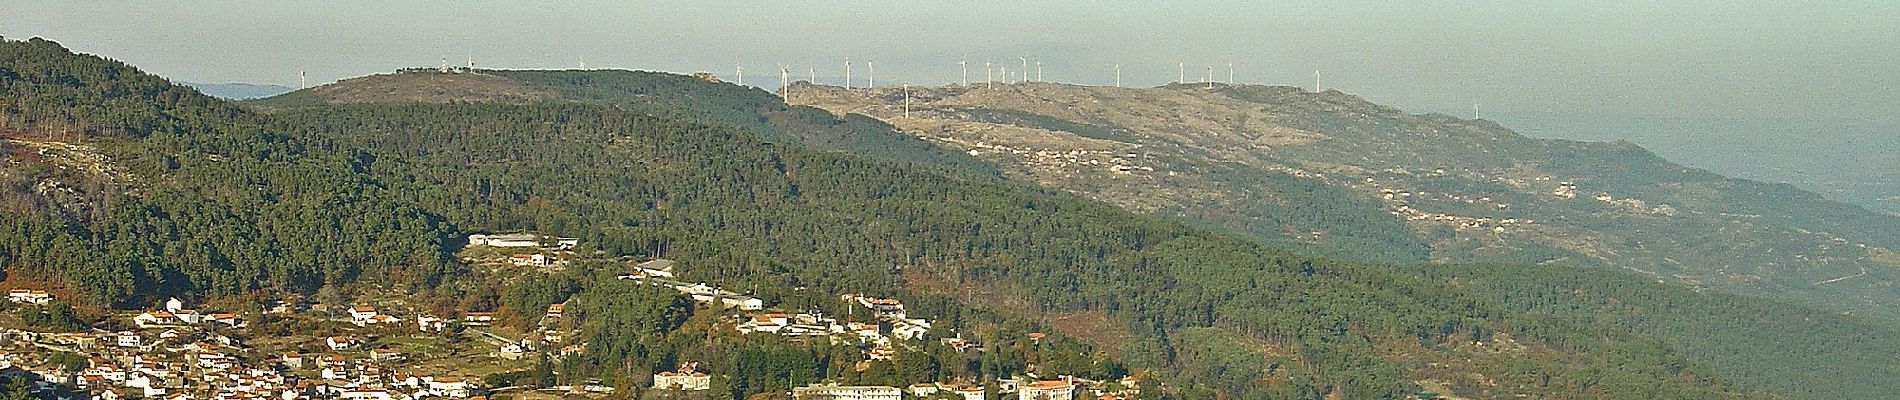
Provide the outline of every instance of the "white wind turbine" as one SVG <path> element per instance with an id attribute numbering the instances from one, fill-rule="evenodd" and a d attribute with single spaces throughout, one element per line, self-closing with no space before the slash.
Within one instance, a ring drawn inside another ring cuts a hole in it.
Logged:
<path id="1" fill-rule="evenodd" d="M 964 87 L 968 87 L 967 77 L 968 79 L 968 72 L 967 61 L 961 60 L 958 63 L 960 67 L 961 71 L 960 80 L 960 86 Z"/>

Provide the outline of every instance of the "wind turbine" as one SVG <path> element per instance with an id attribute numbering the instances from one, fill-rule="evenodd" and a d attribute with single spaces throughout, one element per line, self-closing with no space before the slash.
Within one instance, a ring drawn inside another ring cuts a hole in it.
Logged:
<path id="1" fill-rule="evenodd" d="M 1315 81 L 1314 92 L 1317 93 L 1322 90 L 1321 79 L 1321 74 L 1319 70 L 1315 70 Z"/>
<path id="2" fill-rule="evenodd" d="M 1211 89 L 1214 87 L 1214 82 L 1213 78 L 1214 66 L 1208 66 L 1207 71 L 1207 76 L 1205 79 L 1208 88 Z"/>
<path id="3" fill-rule="evenodd" d="M 1229 74 L 1228 85 L 1233 85 L 1235 81 L 1234 78 L 1234 68 L 1232 63 L 1228 63 L 1227 66 L 1229 70 Z"/>
<path id="4" fill-rule="evenodd" d="M 299 76 L 300 85 L 299 89 L 303 89 L 307 88 L 307 71 L 300 71 Z"/>
<path id="5" fill-rule="evenodd" d="M 1003 76 L 1003 81 L 1006 85 L 1010 83 L 1009 79 L 1009 75 L 1007 72 L 1007 65 L 999 67 Z"/>
<path id="6" fill-rule="evenodd" d="M 875 88 L 875 71 L 874 62 L 870 61 L 867 61 L 867 68 L 869 71 L 869 76 L 867 88 Z"/>
<path id="7" fill-rule="evenodd" d="M 904 85 L 903 83 L 904 101 L 904 118 L 909 119 L 911 116 L 910 112 L 911 104 L 911 98 L 909 90 L 909 86 L 906 82 Z"/>
<path id="8" fill-rule="evenodd" d="M 816 84 L 816 80 L 815 67 L 808 67 L 809 79 L 807 83 Z"/>
<path id="9" fill-rule="evenodd" d="M 736 65 L 736 79 L 735 83 L 741 86 L 744 86 L 743 79 L 743 75 L 744 69 L 742 65 Z"/>
<path id="10" fill-rule="evenodd" d="M 1036 64 L 1036 82 L 1044 82 L 1042 71 L 1042 64 L 1039 60 Z"/>
<path id="11" fill-rule="evenodd" d="M 961 70 L 960 82 L 960 86 L 967 87 L 968 85 L 967 79 L 968 73 L 967 61 L 959 61 L 959 65 Z"/>
<path id="12" fill-rule="evenodd" d="M 788 96 L 789 80 L 787 66 L 784 64 L 779 64 L 781 83 L 780 91 L 781 98 L 786 98 Z"/>
<path id="13" fill-rule="evenodd" d="M 1118 88 L 1124 87 L 1122 85 L 1121 68 L 1119 64 L 1114 65 L 1115 79 L 1115 86 Z"/>
<path id="14" fill-rule="evenodd" d="M 1185 83 L 1185 71 L 1184 67 L 1185 63 L 1181 61 L 1178 65 L 1178 71 L 1179 75 L 1178 79 L 1175 83 Z"/>
<path id="15" fill-rule="evenodd" d="M 986 59 L 985 64 L 985 69 L 986 75 L 985 80 L 986 88 L 993 88 L 993 81 L 992 62 Z"/>
<path id="16" fill-rule="evenodd" d="M 1022 67 L 1019 71 L 1019 77 L 1022 78 L 1017 81 L 1022 82 L 1027 81 L 1028 64 L 1026 57 L 1018 57 L 1022 62 Z"/>
<path id="17" fill-rule="evenodd" d="M 852 64 L 848 55 L 845 59 L 845 64 L 844 89 L 851 89 L 851 80 Z"/>

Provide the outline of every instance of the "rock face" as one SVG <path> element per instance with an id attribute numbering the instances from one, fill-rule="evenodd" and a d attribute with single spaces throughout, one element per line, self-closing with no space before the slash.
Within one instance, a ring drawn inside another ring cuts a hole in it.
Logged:
<path id="1" fill-rule="evenodd" d="M 1289 87 L 1187 84 L 1152 88 L 1093 87 L 1046 83 L 962 87 L 851 89 L 805 84 L 791 86 L 787 102 L 880 118 L 914 135 L 993 162 L 1013 177 L 1148 213 L 1181 217 L 1319 254 L 1391 261 L 1558 263 L 1622 268 L 1680 284 L 1792 300 L 1899 321 L 1895 267 L 1886 250 L 1900 245 L 1900 218 L 1829 201 L 1791 187 L 1734 179 L 1674 164 L 1631 144 L 1529 139 L 1493 122 L 1437 114 L 1413 115 L 1336 91 L 1315 93 Z"/>

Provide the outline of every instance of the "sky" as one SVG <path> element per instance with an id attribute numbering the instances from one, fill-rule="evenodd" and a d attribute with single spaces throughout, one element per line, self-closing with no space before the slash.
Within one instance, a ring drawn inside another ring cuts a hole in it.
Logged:
<path id="1" fill-rule="evenodd" d="M 0 0 L 0 35 L 12 40 L 40 36 L 79 51 L 116 59 L 177 81 L 269 83 L 297 87 L 299 70 L 314 84 L 408 67 L 466 63 L 470 57 L 482 68 L 609 68 L 730 74 L 744 65 L 747 84 L 777 86 L 776 68 L 784 63 L 797 81 L 816 69 L 819 83 L 839 84 L 846 56 L 854 60 L 856 84 L 865 84 L 867 62 L 875 63 L 878 85 L 955 83 L 961 59 L 970 63 L 972 81 L 982 80 L 984 61 L 1019 72 L 1024 58 L 1049 81 L 1112 85 L 1117 64 L 1127 85 L 1160 85 L 1176 80 L 1183 63 L 1190 82 L 1212 75 L 1225 82 L 1230 62 L 1236 82 L 1312 87 L 1316 70 L 1326 86 L 1415 112 L 1439 111 L 1468 114 L 1475 102 L 1485 112 L 1587 112 L 1681 117 L 1900 120 L 1900 10 L 1900 1 L 1336 1 L 1312 2 L 1248 1 L 615 1 L 611 2 L 351 1 L 300 2 L 216 1 L 126 3 Z"/>

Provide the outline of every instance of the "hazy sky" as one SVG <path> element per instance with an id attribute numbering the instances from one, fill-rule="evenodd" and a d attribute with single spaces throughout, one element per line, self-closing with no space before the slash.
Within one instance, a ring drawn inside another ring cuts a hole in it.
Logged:
<path id="1" fill-rule="evenodd" d="M 789 64 L 796 80 L 816 66 L 820 82 L 837 84 L 845 56 L 876 62 L 879 84 L 956 82 L 958 60 L 970 60 L 976 81 L 986 59 L 1019 70 L 1019 55 L 1041 62 L 1047 80 L 1091 84 L 1113 83 L 1112 65 L 1121 64 L 1128 85 L 1159 85 L 1176 79 L 1178 62 L 1186 62 L 1190 81 L 1200 80 L 1213 65 L 1217 80 L 1226 80 L 1228 62 L 1241 82 L 1312 86 L 1314 70 L 1324 70 L 1325 85 L 1410 110 L 1467 112 L 1476 101 L 1488 112 L 1602 112 L 1698 117 L 1856 118 L 1895 121 L 1900 100 L 1900 1 L 1499 1 L 1328 1 L 1305 4 L 1260 1 L 1204 2 L 773 1 L 455 2 L 211 2 L 155 3 L 0 2 L 0 34 L 14 40 L 40 35 L 81 51 L 118 59 L 178 81 L 295 84 L 298 71 L 308 71 L 312 84 L 411 66 L 464 63 L 470 55 L 482 68 L 628 68 L 679 72 L 710 71 L 728 77 L 740 63 L 747 67 L 747 83 L 777 85 L 776 64 Z M 856 75 L 861 85 L 866 71 L 860 62 Z"/>

